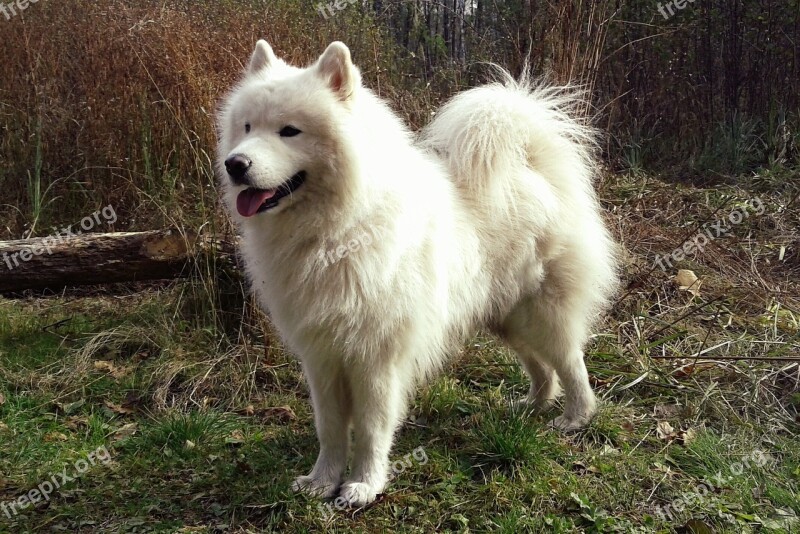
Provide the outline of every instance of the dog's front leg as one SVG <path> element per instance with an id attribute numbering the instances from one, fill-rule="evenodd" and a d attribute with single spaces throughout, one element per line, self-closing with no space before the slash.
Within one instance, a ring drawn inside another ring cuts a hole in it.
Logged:
<path id="1" fill-rule="evenodd" d="M 347 464 L 349 449 L 349 430 L 352 407 L 351 399 L 342 369 L 340 364 L 330 361 L 319 361 L 307 360 L 303 366 L 311 393 L 316 429 L 320 447 L 319 455 L 310 475 L 297 477 L 292 487 L 294 491 L 301 491 L 316 496 L 327 498 L 335 495 L 341 483 Z"/>
<path id="2" fill-rule="evenodd" d="M 340 495 L 352 507 L 361 507 L 375 500 L 378 494 L 382 492 L 386 484 L 389 467 L 389 456 L 394 433 L 405 413 L 410 380 L 406 373 L 387 362 L 369 362 L 369 368 L 350 373 L 350 382 L 353 394 L 354 442 L 354 455 L 351 475 L 342 486 Z"/>

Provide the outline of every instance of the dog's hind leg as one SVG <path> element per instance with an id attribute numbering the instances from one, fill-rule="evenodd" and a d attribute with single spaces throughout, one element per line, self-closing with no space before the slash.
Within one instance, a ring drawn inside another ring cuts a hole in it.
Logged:
<path id="1" fill-rule="evenodd" d="M 349 450 L 349 436 L 352 407 L 352 402 L 343 370 L 340 365 L 336 365 L 329 362 L 305 362 L 303 366 L 310 387 L 317 434 L 320 446 L 320 451 L 314 467 L 309 475 L 297 477 L 292 485 L 292 489 L 325 498 L 333 497 L 338 490 L 346 469 Z"/>
<path id="2" fill-rule="evenodd" d="M 529 377 L 531 382 L 527 396 L 512 403 L 514 409 L 530 410 L 535 413 L 545 412 L 551 407 L 559 392 L 559 387 L 555 370 L 541 359 L 529 342 L 531 325 L 530 320 L 531 313 L 530 304 L 522 301 L 507 317 L 500 333 L 502 338 L 511 346 Z"/>
<path id="3" fill-rule="evenodd" d="M 590 385 L 583 357 L 582 346 L 586 339 L 585 317 L 578 310 L 570 309 L 565 303 L 552 295 L 545 294 L 536 298 L 526 299 L 517 306 L 504 323 L 503 328 L 504 335 L 517 350 L 532 380 L 530 401 L 539 404 L 551 402 L 556 393 L 557 384 L 553 378 L 554 373 L 558 378 L 565 393 L 564 413 L 551 422 L 555 427 L 563 431 L 573 431 L 585 426 L 591 419 L 596 409 L 596 401 Z"/>
<path id="4" fill-rule="evenodd" d="M 577 430 L 587 425 L 596 412 L 596 400 L 588 379 L 588 375 L 583 358 L 583 353 L 579 345 L 571 344 L 567 344 L 560 346 L 556 345 L 544 353 L 553 366 L 563 386 L 565 394 L 565 402 L 564 413 L 553 420 L 552 424 L 555 428 L 567 432 Z"/>

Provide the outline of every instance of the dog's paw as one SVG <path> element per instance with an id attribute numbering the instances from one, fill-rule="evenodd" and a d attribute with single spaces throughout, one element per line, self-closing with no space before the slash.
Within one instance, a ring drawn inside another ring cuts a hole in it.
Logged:
<path id="1" fill-rule="evenodd" d="M 332 497 L 336 494 L 338 487 L 338 482 L 304 475 L 296 478 L 292 484 L 292 491 L 326 499 Z"/>
<path id="2" fill-rule="evenodd" d="M 588 425 L 588 424 L 591 419 L 590 417 L 568 417 L 564 415 L 561 415 L 552 420 L 549 425 L 559 431 L 565 433 L 578 431 Z"/>
<path id="3" fill-rule="evenodd" d="M 361 482 L 347 482 L 341 487 L 340 497 L 344 499 L 350 507 L 356 508 L 360 508 L 374 501 L 377 497 L 378 492 L 369 484 Z"/>

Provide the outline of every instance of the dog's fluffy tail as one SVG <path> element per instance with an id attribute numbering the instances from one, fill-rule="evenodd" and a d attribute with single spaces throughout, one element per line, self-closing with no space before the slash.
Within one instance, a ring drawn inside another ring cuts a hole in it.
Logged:
<path id="1" fill-rule="evenodd" d="M 536 226 L 546 220 L 540 231 L 556 237 L 550 244 L 550 264 L 574 305 L 589 321 L 603 308 L 616 288 L 616 248 L 602 220 L 597 198 L 592 182 L 599 168 L 595 158 L 596 132 L 579 119 L 584 102 L 580 91 L 570 87 L 557 87 L 537 83 L 526 73 L 517 81 L 506 71 L 499 68 L 499 81 L 461 93 L 445 105 L 421 136 L 422 145 L 437 156 L 446 165 L 457 188 L 468 199 L 470 208 L 490 216 L 500 225 L 504 216 L 512 226 L 518 222 Z M 518 204 L 519 197 L 529 199 L 525 205 Z"/>
<path id="2" fill-rule="evenodd" d="M 421 136 L 422 146 L 438 154 L 449 168 L 458 187 L 465 191 L 480 194 L 493 186 L 513 185 L 500 182 L 519 175 L 522 165 L 539 173 L 562 199 L 593 201 L 591 183 L 596 167 L 593 151 L 595 146 L 595 131 L 577 118 L 583 103 L 580 91 L 570 87 L 556 87 L 534 82 L 526 71 L 517 81 L 504 69 L 496 66 L 498 81 L 466 91 L 456 96 L 442 108 Z"/>

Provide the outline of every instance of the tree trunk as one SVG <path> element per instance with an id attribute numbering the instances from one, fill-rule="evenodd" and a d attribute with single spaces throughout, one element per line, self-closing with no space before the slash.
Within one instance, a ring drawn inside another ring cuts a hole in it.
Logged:
<path id="1" fill-rule="evenodd" d="M 195 235 L 182 235 L 174 230 L 131 233 L 86 234 L 63 238 L 52 237 L 0 242 L 0 293 L 30 289 L 45 289 L 58 290 L 66 287 L 178 278 L 188 276 L 192 270 L 193 259 L 218 247 L 219 243 L 207 237 L 199 238 Z M 222 243 L 223 247 L 232 251 L 233 245 Z"/>

